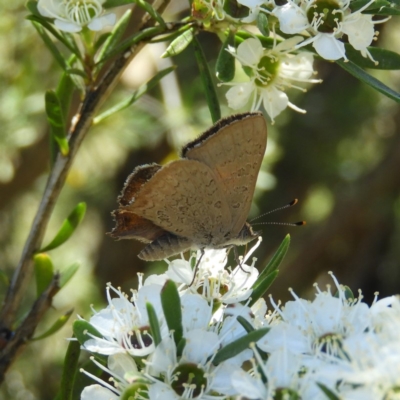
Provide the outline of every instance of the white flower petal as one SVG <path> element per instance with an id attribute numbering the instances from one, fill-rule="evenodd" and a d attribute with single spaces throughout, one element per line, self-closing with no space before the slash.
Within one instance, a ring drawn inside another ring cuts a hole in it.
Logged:
<path id="1" fill-rule="evenodd" d="M 278 18 L 280 24 L 280 28 L 282 32 L 289 34 L 294 34 L 299 33 L 305 30 L 310 25 L 304 11 L 300 7 L 293 3 L 290 2 L 281 7 L 277 7 L 273 10 L 273 14 Z"/>
<path id="2" fill-rule="evenodd" d="M 116 15 L 113 13 L 109 13 L 93 19 L 88 25 L 88 28 L 92 30 L 93 31 L 99 31 L 105 27 L 108 26 L 112 26 L 115 24 L 116 20 Z"/>
<path id="3" fill-rule="evenodd" d="M 74 33 L 79 32 L 82 30 L 82 27 L 72 22 L 62 21 L 64 20 L 55 19 L 54 23 L 57 28 L 63 31 L 68 32 Z"/>
<path id="4" fill-rule="evenodd" d="M 85 387 L 81 394 L 81 400 L 117 400 L 121 398 L 115 394 L 111 391 L 97 384 Z"/>
<path id="5" fill-rule="evenodd" d="M 260 94 L 263 100 L 263 104 L 266 111 L 272 120 L 278 115 L 285 109 L 287 108 L 289 100 L 287 94 L 279 90 L 274 86 L 271 85 L 261 90 Z"/>
<path id="6" fill-rule="evenodd" d="M 344 43 L 340 41 L 331 35 L 325 34 L 319 34 L 313 42 L 313 46 L 316 50 L 319 55 L 325 59 L 330 60 L 337 60 L 341 58 L 345 58 L 345 48 Z"/>
<path id="7" fill-rule="evenodd" d="M 107 361 L 109 369 L 114 373 L 122 378 L 123 378 L 126 373 L 133 373 L 138 371 L 136 364 L 132 357 L 126 354 L 113 354 L 115 355 L 110 355 Z"/>
<path id="8" fill-rule="evenodd" d="M 245 106 L 249 100 L 250 96 L 254 93 L 255 87 L 254 83 L 252 82 L 248 82 L 240 83 L 236 84 L 229 89 L 225 95 L 227 99 L 229 107 L 235 110 L 239 109 Z"/>
<path id="9" fill-rule="evenodd" d="M 186 331 L 190 331 L 196 329 L 206 329 L 210 321 L 210 318 L 212 314 L 212 308 L 204 298 L 198 295 L 187 293 L 181 297 L 182 315 L 182 322 L 183 326 Z"/>
<path id="10" fill-rule="evenodd" d="M 197 329 L 187 333 L 185 337 L 186 339 L 186 345 L 184 349 L 182 357 L 186 360 L 191 362 L 200 363 L 204 363 L 208 357 L 216 352 L 219 346 L 219 341 L 217 333 L 201 330 L 202 329 Z"/>
<path id="11" fill-rule="evenodd" d="M 348 35 L 349 42 L 355 49 L 360 51 L 366 49 L 371 43 L 374 37 L 375 32 L 374 27 L 372 20 L 372 15 L 361 14 L 355 21 L 344 22 L 342 26 L 342 31 Z"/>
<path id="12" fill-rule="evenodd" d="M 259 39 L 253 38 L 249 38 L 244 41 L 238 46 L 237 51 L 237 55 L 238 59 L 243 65 L 250 66 L 256 66 L 259 62 L 263 54 L 264 49 Z"/>

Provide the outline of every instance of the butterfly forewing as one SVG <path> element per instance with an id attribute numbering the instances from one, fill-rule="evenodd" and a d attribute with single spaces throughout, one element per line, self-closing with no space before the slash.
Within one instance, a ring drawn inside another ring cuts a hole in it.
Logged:
<path id="1" fill-rule="evenodd" d="M 247 113 L 230 117 L 222 120 L 199 138 L 186 146 L 183 150 L 183 157 L 201 162 L 209 167 L 214 173 L 222 189 L 230 211 L 231 217 L 229 229 L 232 237 L 236 237 L 245 224 L 250 209 L 258 174 L 265 151 L 267 138 L 267 130 L 265 120 L 261 113 Z"/>

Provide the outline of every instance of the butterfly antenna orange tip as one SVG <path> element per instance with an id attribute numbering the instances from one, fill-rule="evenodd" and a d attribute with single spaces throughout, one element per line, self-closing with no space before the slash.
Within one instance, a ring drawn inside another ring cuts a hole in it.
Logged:
<path id="1" fill-rule="evenodd" d="M 267 212 L 256 217 L 249 221 L 251 222 L 259 218 L 277 211 L 292 207 L 298 203 L 298 199 L 295 199 L 293 200 L 287 204 L 283 206 L 277 208 Z"/>
<path id="2" fill-rule="evenodd" d="M 277 222 L 267 222 L 251 224 L 254 226 L 255 225 L 275 225 L 292 226 L 301 226 L 306 225 L 306 221 L 300 221 L 298 222 L 293 223 Z"/>

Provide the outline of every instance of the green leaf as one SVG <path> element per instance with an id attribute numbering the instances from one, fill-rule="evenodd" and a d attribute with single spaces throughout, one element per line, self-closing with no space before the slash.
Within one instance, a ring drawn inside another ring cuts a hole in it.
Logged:
<path id="1" fill-rule="evenodd" d="M 176 285 L 173 281 L 167 280 L 161 292 L 161 300 L 162 306 L 167 324 L 169 331 L 173 331 L 174 341 L 177 346 L 183 336 L 182 317 L 181 304 L 179 294 Z"/>
<path id="2" fill-rule="evenodd" d="M 385 16 L 390 16 L 394 15 L 395 16 L 400 15 L 400 11 L 398 8 L 388 7 L 383 7 L 377 10 L 368 10 L 363 13 L 368 14 L 369 14 Z"/>
<path id="3" fill-rule="evenodd" d="M 73 312 L 73 308 L 66 313 L 59 317 L 54 323 L 47 331 L 40 335 L 30 340 L 35 341 L 41 340 L 48 337 L 52 335 L 58 331 L 66 324 Z"/>
<path id="4" fill-rule="evenodd" d="M 112 8 L 124 5 L 133 4 L 134 2 L 134 0 L 106 0 L 102 5 L 105 9 Z"/>
<path id="5" fill-rule="evenodd" d="M 161 33 L 163 33 L 164 28 L 159 26 L 155 26 L 157 27 L 146 28 L 142 30 L 128 38 L 123 41 L 111 51 L 105 57 L 102 62 L 124 51 L 140 42 L 148 40 L 152 37 L 156 36 Z"/>
<path id="6" fill-rule="evenodd" d="M 326 386 L 324 384 L 320 383 L 317 382 L 317 384 L 322 391 L 326 396 L 327 399 L 330 400 L 341 400 L 341 398 L 339 397 Z"/>
<path id="7" fill-rule="evenodd" d="M 234 77 L 235 73 L 235 58 L 228 50 L 229 47 L 234 47 L 235 41 L 235 37 L 234 33 L 230 31 L 220 51 L 216 64 L 216 76 L 223 82 L 227 82 L 231 81 Z"/>
<path id="8" fill-rule="evenodd" d="M 279 272 L 278 270 L 275 270 L 263 278 L 259 283 L 253 290 L 251 297 L 251 300 L 249 304 L 250 307 L 255 304 L 256 301 L 263 296 L 272 284 L 277 277 Z"/>
<path id="9" fill-rule="evenodd" d="M 75 262 L 67 268 L 66 269 L 66 270 L 61 273 L 60 280 L 60 288 L 64 287 L 75 274 L 79 268 L 81 263 Z"/>
<path id="10" fill-rule="evenodd" d="M 262 12 L 260 12 L 257 17 L 257 26 L 263 36 L 268 37 L 270 33 L 269 29 L 269 25 L 267 16 Z"/>
<path id="11" fill-rule="evenodd" d="M 86 203 L 80 202 L 74 209 L 63 223 L 59 231 L 51 242 L 40 251 L 42 252 L 51 250 L 61 245 L 70 238 L 82 220 L 85 214 L 86 208 Z"/>
<path id="12" fill-rule="evenodd" d="M 247 333 L 251 332 L 255 330 L 251 323 L 242 316 L 239 315 L 237 318 L 238 321 L 246 331 Z"/>
<path id="13" fill-rule="evenodd" d="M 8 287 L 9 283 L 10 283 L 8 275 L 2 270 L 0 270 L 0 284 L 4 285 L 4 286 Z"/>
<path id="14" fill-rule="evenodd" d="M 50 125 L 51 136 L 57 143 L 59 147 L 60 151 L 64 156 L 68 155 L 69 151 L 69 146 L 66 134 L 65 122 L 62 107 L 61 102 L 55 91 L 47 90 L 45 96 L 45 107 L 48 121 Z"/>
<path id="15" fill-rule="evenodd" d="M 264 328 L 250 332 L 244 336 L 230 343 L 221 349 L 217 352 L 215 357 L 212 364 L 217 365 L 224 361 L 225 361 L 235 356 L 248 348 L 251 343 L 255 343 L 263 337 L 271 328 Z"/>
<path id="16" fill-rule="evenodd" d="M 339 60 L 335 62 L 345 70 L 360 80 L 391 99 L 399 103 L 400 103 L 400 94 L 385 85 L 377 79 L 373 77 L 361 68 L 352 62 L 350 61 L 346 62 Z"/>
<path id="17" fill-rule="evenodd" d="M 148 315 L 151 332 L 155 346 L 158 346 L 162 339 L 160 328 L 158 320 L 157 315 L 154 308 L 151 303 L 146 303 L 146 308 Z"/>
<path id="18" fill-rule="evenodd" d="M 267 265 L 260 274 L 253 286 L 253 289 L 257 287 L 264 279 L 267 276 L 278 268 L 286 254 L 290 244 L 290 236 L 291 235 L 287 234 L 284 239 L 275 253 Z"/>
<path id="19" fill-rule="evenodd" d="M 181 357 L 183 353 L 184 349 L 186 345 L 186 340 L 183 336 L 182 338 L 178 344 L 176 350 L 177 357 Z"/>
<path id="20" fill-rule="evenodd" d="M 43 27 L 43 26 L 36 22 L 32 22 L 34 26 L 38 32 L 43 41 L 50 51 L 59 65 L 60 65 L 63 70 L 67 70 L 67 65 L 66 61 L 63 56 L 58 49 L 46 32 Z"/>
<path id="21" fill-rule="evenodd" d="M 209 70 L 205 56 L 201 47 L 198 41 L 197 37 L 194 37 L 192 43 L 194 49 L 195 55 L 204 89 L 207 102 L 210 112 L 213 123 L 217 122 L 221 117 L 221 112 L 219 103 L 217 95 L 210 71 Z"/>
<path id="22" fill-rule="evenodd" d="M 82 345 L 88 340 L 93 338 L 87 334 L 89 333 L 96 337 L 102 338 L 103 337 L 91 324 L 86 321 L 82 320 L 79 320 L 74 322 L 73 327 L 73 331 L 75 336 L 81 345 Z"/>
<path id="23" fill-rule="evenodd" d="M 165 22 L 159 13 L 147 2 L 143 0 L 135 0 L 134 2 L 140 7 L 146 11 L 152 18 L 158 22 L 160 26 L 165 27 Z"/>
<path id="24" fill-rule="evenodd" d="M 111 33 L 107 38 L 104 43 L 103 47 L 101 49 L 97 58 L 99 60 L 97 67 L 101 69 L 102 61 L 116 46 L 121 39 L 129 23 L 131 16 L 131 10 L 127 10 L 114 27 Z"/>
<path id="25" fill-rule="evenodd" d="M 43 28 L 50 32 L 54 37 L 74 54 L 80 59 L 82 59 L 82 57 L 78 47 L 73 37 L 65 32 L 61 33 L 54 28 L 54 27 L 48 20 L 41 16 L 31 15 L 26 18 L 31 21 L 42 37 L 41 32 L 39 32 L 38 27 L 41 28 L 43 33 L 46 33 Z M 45 42 L 46 45 L 51 46 L 50 51 L 54 51 L 58 52 L 57 57 L 61 57 L 58 61 L 62 68 L 65 69 L 65 60 L 51 39 L 47 35 L 47 38 L 42 38 Z M 46 42 L 49 41 L 49 43 Z"/>
<path id="26" fill-rule="evenodd" d="M 359 10 L 370 2 L 370 0 L 353 0 L 355 1 L 351 1 L 350 8 L 353 13 Z M 367 10 L 374 9 L 378 9 L 385 6 L 390 6 L 390 2 L 386 0 L 375 0 L 367 9 Z"/>
<path id="27" fill-rule="evenodd" d="M 36 285 L 37 293 L 37 298 L 45 291 L 52 281 L 54 274 L 54 269 L 53 264 L 50 257 L 47 254 L 42 253 L 34 255 L 34 269 Z"/>
<path id="28" fill-rule="evenodd" d="M 138 100 L 142 95 L 146 93 L 150 90 L 165 76 L 174 70 L 176 68 L 173 66 L 160 71 L 151 79 L 146 83 L 140 86 L 133 94 L 129 99 L 125 100 L 106 111 L 93 119 L 93 124 L 97 124 L 114 114 L 128 107 Z"/>
<path id="29" fill-rule="evenodd" d="M 160 57 L 165 58 L 178 55 L 179 54 L 188 47 L 191 42 L 192 42 L 194 35 L 194 30 L 192 27 L 184 32 L 171 42 L 171 43 L 166 50 Z"/>
<path id="30" fill-rule="evenodd" d="M 96 53 L 105 42 L 107 39 L 111 34 L 111 32 L 106 32 L 102 34 L 101 34 L 96 41 L 93 47 L 94 49 L 94 53 Z"/>
<path id="31" fill-rule="evenodd" d="M 369 51 L 371 55 L 378 64 L 376 64 L 368 58 L 363 57 L 361 53 L 350 45 L 345 43 L 346 55 L 349 60 L 355 63 L 360 67 L 365 68 L 369 68 L 383 70 L 400 70 L 400 55 L 392 51 L 380 48 L 374 47 L 368 47 L 368 51 Z"/>
<path id="32" fill-rule="evenodd" d="M 39 11 L 38 10 L 37 6 L 38 2 L 36 1 L 28 1 L 25 6 L 28 10 L 29 11 L 34 15 L 40 17 L 42 17 Z"/>
<path id="33" fill-rule="evenodd" d="M 78 369 L 78 364 L 80 353 L 80 345 L 79 341 L 75 340 L 70 340 L 67 351 L 64 360 L 63 371 L 61 381 L 60 389 L 60 393 L 59 400 L 73 400 L 73 392 L 75 381 L 77 375 Z"/>

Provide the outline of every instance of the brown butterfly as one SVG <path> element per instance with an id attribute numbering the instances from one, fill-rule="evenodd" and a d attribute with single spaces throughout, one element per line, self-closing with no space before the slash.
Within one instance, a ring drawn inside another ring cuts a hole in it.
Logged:
<path id="1" fill-rule="evenodd" d="M 222 119 L 199 137 L 185 146 L 182 151 L 182 158 L 162 166 L 154 163 L 137 167 L 128 178 L 118 199 L 120 207 L 112 213 L 117 224 L 110 234 L 113 238 L 136 239 L 147 244 L 138 256 L 146 261 L 160 260 L 191 249 L 203 249 L 207 248 L 220 249 L 245 244 L 259 236 L 246 221 L 250 208 L 257 178 L 266 147 L 267 129 L 265 120 L 261 113 L 255 112 L 235 115 Z"/>

